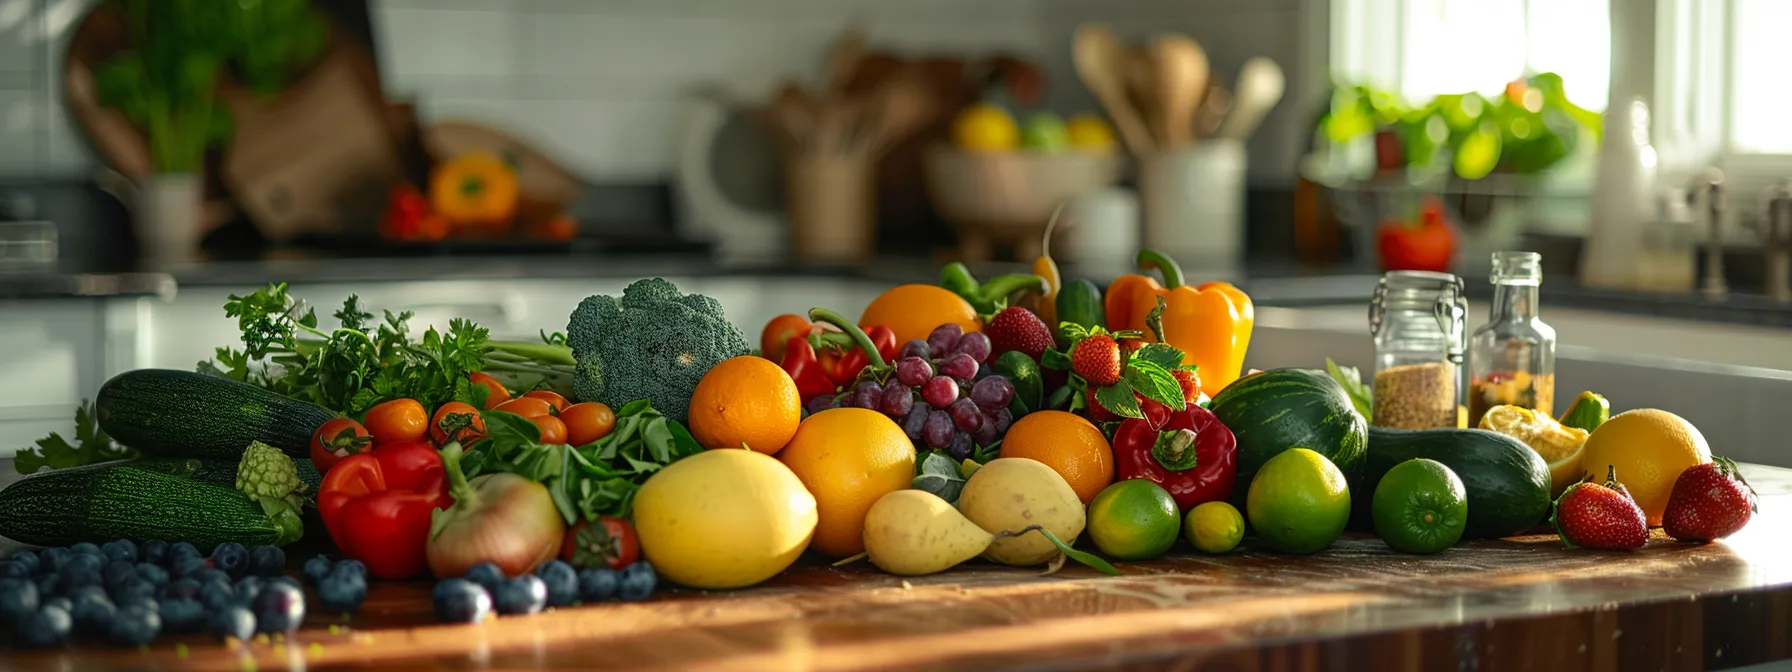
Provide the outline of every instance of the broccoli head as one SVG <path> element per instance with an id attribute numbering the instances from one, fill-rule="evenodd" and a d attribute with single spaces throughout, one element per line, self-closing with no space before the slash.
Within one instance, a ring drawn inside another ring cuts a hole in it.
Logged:
<path id="1" fill-rule="evenodd" d="M 581 400 L 602 402 L 617 410 L 630 401 L 646 399 L 665 416 L 685 423 L 692 394 L 706 371 L 726 359 L 749 353 L 744 335 L 727 320 L 719 302 L 707 296 L 680 293 L 676 286 L 660 277 L 636 281 L 625 288 L 620 297 L 598 295 L 585 298 L 570 316 L 566 341 L 575 358 L 574 394 Z"/>

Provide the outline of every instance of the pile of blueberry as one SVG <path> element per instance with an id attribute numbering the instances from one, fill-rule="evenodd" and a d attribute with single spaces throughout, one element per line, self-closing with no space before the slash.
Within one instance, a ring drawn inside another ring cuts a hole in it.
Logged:
<path id="1" fill-rule="evenodd" d="M 147 541 L 141 545 L 119 539 L 100 546 L 85 542 L 68 547 L 16 552 L 0 566 L 0 623 L 11 627 L 19 644 L 42 647 L 61 645 L 74 635 L 101 637 L 121 646 L 146 645 L 163 632 L 178 634 L 206 630 L 219 638 L 247 639 L 258 633 L 283 633 L 297 630 L 305 617 L 305 599 L 297 581 L 284 575 L 285 555 L 279 547 L 261 545 L 251 550 L 233 541 L 218 545 L 207 558 L 188 542 Z M 363 568 L 360 576 L 363 595 L 365 585 Z"/>
<path id="2" fill-rule="evenodd" d="M 508 578 L 496 564 L 484 563 L 474 566 L 464 578 L 452 578 L 438 582 L 432 592 L 433 607 L 440 621 L 458 623 L 476 623 L 485 620 L 494 609 L 501 615 L 524 615 L 537 613 L 549 606 L 557 607 L 605 601 L 614 598 L 630 601 L 644 600 L 651 596 L 657 584 L 657 575 L 647 561 L 637 561 L 619 572 L 609 568 L 588 569 L 576 571 L 566 561 L 552 560 L 531 573 Z"/>

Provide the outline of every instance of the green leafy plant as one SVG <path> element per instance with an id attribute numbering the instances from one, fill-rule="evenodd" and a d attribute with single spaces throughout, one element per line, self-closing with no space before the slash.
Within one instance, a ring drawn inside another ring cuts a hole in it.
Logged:
<path id="1" fill-rule="evenodd" d="M 90 402 L 84 401 L 77 410 L 75 421 L 75 441 L 71 443 L 55 431 L 36 441 L 36 448 L 19 450 L 15 456 L 15 468 L 22 474 L 30 474 L 44 468 L 61 469 L 135 457 L 135 451 L 115 444 L 103 429 L 99 427 Z"/>
<path id="2" fill-rule="evenodd" d="M 1368 421 L 1372 420 L 1373 390 L 1362 381 L 1359 370 L 1354 367 L 1339 366 L 1330 357 L 1326 357 L 1326 371 L 1331 378 L 1340 384 L 1350 398 L 1355 409 Z"/>

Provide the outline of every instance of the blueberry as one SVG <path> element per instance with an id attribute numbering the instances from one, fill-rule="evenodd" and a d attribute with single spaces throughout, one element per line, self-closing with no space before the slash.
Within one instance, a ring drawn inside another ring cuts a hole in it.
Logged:
<path id="1" fill-rule="evenodd" d="M 326 556 L 320 554 L 307 560 L 303 566 L 302 573 L 314 583 L 321 582 L 330 572 L 334 565 Z"/>
<path id="2" fill-rule="evenodd" d="M 284 551 L 279 546 L 265 545 L 252 548 L 249 553 L 249 573 L 254 575 L 268 577 L 280 575 L 284 571 L 286 560 Z"/>
<path id="3" fill-rule="evenodd" d="M 72 619 L 67 610 L 56 606 L 47 606 L 33 613 L 22 622 L 17 629 L 17 641 L 24 646 L 41 648 L 61 645 L 67 640 L 72 630 Z"/>
<path id="4" fill-rule="evenodd" d="M 546 586 L 549 606 L 565 606 L 570 605 L 579 599 L 579 588 L 577 574 L 570 564 L 559 560 L 553 560 L 541 566 L 536 573 L 543 581 Z"/>
<path id="5" fill-rule="evenodd" d="M 220 570 L 213 568 L 207 568 L 193 572 L 189 577 L 199 582 L 203 585 L 207 583 L 216 582 L 229 584 L 233 582 L 232 576 Z"/>
<path id="6" fill-rule="evenodd" d="M 55 595 L 59 593 L 59 587 L 61 584 L 61 576 L 59 573 L 51 572 L 40 575 L 31 581 L 38 589 L 41 595 Z"/>
<path id="7" fill-rule="evenodd" d="M 105 566 L 104 560 L 97 554 L 90 554 L 73 555 L 65 561 L 58 571 L 65 574 L 72 572 L 100 572 Z"/>
<path id="8" fill-rule="evenodd" d="M 0 563 L 0 579 L 26 579 L 31 578 L 33 567 L 29 565 L 15 561 L 9 561 L 4 563 Z"/>
<path id="9" fill-rule="evenodd" d="M 237 604 L 245 606 L 251 605 L 253 600 L 269 582 L 260 577 L 254 576 L 247 576 L 237 582 L 234 588 L 237 599 Z"/>
<path id="10" fill-rule="evenodd" d="M 363 579 L 367 578 L 367 567 L 359 560 L 350 558 L 339 561 L 331 570 L 332 573 L 349 572 L 359 575 Z"/>
<path id="11" fill-rule="evenodd" d="M 202 583 L 198 601 L 210 610 L 218 610 L 238 603 L 238 598 L 231 583 L 213 580 Z"/>
<path id="12" fill-rule="evenodd" d="M 268 579 L 263 583 L 264 590 L 268 586 L 276 584 L 280 584 L 289 586 L 296 590 L 304 591 L 302 585 L 296 578 L 289 576 L 281 576 Z"/>
<path id="13" fill-rule="evenodd" d="M 72 555 L 99 555 L 100 550 L 97 545 L 90 542 L 80 542 L 69 547 L 69 550 Z"/>
<path id="14" fill-rule="evenodd" d="M 10 562 L 16 565 L 24 567 L 27 571 L 28 576 L 38 573 L 42 568 L 42 559 L 37 553 L 27 550 L 22 550 L 13 553 L 9 558 Z"/>
<path id="15" fill-rule="evenodd" d="M 103 583 L 111 590 L 127 580 L 137 578 L 136 565 L 132 563 L 123 561 L 115 561 L 106 565 L 102 573 Z"/>
<path id="16" fill-rule="evenodd" d="M 191 577 L 199 571 L 210 569 L 209 565 L 205 559 L 195 556 L 193 557 L 184 557 L 176 560 L 169 570 L 172 577 Z"/>
<path id="17" fill-rule="evenodd" d="M 297 630 L 304 620 L 306 609 L 303 593 L 296 588 L 282 583 L 273 583 L 264 587 L 254 600 L 253 609 L 258 632 L 271 633 L 291 632 Z"/>
<path id="18" fill-rule="evenodd" d="M 72 611 L 72 602 L 69 597 L 56 596 L 54 597 L 42 598 L 40 601 L 40 609 L 55 606 L 66 611 Z"/>
<path id="19" fill-rule="evenodd" d="M 139 550 L 136 544 L 129 540 L 121 539 L 108 542 L 100 547 L 100 553 L 107 559 L 114 562 L 121 561 L 133 563 L 137 562 Z"/>
<path id="20" fill-rule="evenodd" d="M 99 586 L 104 583 L 100 574 L 97 570 L 82 568 L 78 570 L 71 570 L 57 573 L 54 594 L 71 595 L 74 589 L 84 586 Z"/>
<path id="21" fill-rule="evenodd" d="M 41 594 L 36 584 L 24 581 L 7 581 L 0 588 L 0 622 L 17 623 L 39 609 Z"/>
<path id="22" fill-rule="evenodd" d="M 488 618 L 492 610 L 492 599 L 489 593 L 480 585 L 465 579 L 447 579 L 436 584 L 432 591 L 432 602 L 438 620 L 451 623 L 478 623 Z"/>
<path id="23" fill-rule="evenodd" d="M 488 593 L 495 597 L 500 587 L 506 582 L 507 578 L 502 570 L 494 563 L 487 562 L 476 565 L 469 570 L 465 577 L 468 580 L 483 587 Z"/>
<path id="24" fill-rule="evenodd" d="M 524 574 L 509 580 L 502 585 L 494 599 L 498 612 L 505 615 L 534 614 L 540 612 L 545 606 L 547 599 L 547 587 L 540 578 L 532 574 Z"/>
<path id="25" fill-rule="evenodd" d="M 355 612 L 359 610 L 367 595 L 366 580 L 350 572 L 333 572 L 319 585 L 317 592 L 320 606 L 323 610 L 333 612 Z"/>
<path id="26" fill-rule="evenodd" d="M 77 627 L 83 632 L 102 633 L 106 631 L 116 611 L 115 605 L 101 588 L 96 586 L 79 589 L 71 597 L 70 613 Z"/>
<path id="27" fill-rule="evenodd" d="M 139 549 L 140 561 L 157 564 L 163 563 L 168 556 L 170 547 L 167 542 L 160 540 L 150 540 L 143 543 Z"/>
<path id="28" fill-rule="evenodd" d="M 162 623 L 156 607 L 152 605 L 143 605 L 139 604 L 120 609 L 109 624 L 108 637 L 113 643 L 122 646 L 143 646 L 153 641 L 161 629 Z"/>
<path id="29" fill-rule="evenodd" d="M 172 579 L 169 572 L 160 566 L 149 562 L 140 562 L 135 566 L 136 576 L 158 587 L 165 585 Z"/>
<path id="30" fill-rule="evenodd" d="M 203 558 L 194 545 L 188 542 L 176 542 L 168 548 L 165 560 L 171 569 L 177 567 L 179 563 L 189 558 Z"/>
<path id="31" fill-rule="evenodd" d="M 619 576 L 616 571 L 607 567 L 592 569 L 586 569 L 578 572 L 580 599 L 587 603 L 592 603 L 604 601 L 614 597 L 618 587 Z"/>
<path id="32" fill-rule="evenodd" d="M 165 628 L 172 633 L 185 633 L 197 631 L 204 623 L 207 610 L 206 606 L 197 601 L 189 599 L 181 599 L 159 602 L 158 614 Z"/>
<path id="33" fill-rule="evenodd" d="M 213 551 L 210 558 L 214 567 L 227 573 L 232 580 L 239 578 L 247 573 L 249 562 L 248 551 L 242 544 L 235 542 L 225 542 L 218 545 Z"/>
<path id="34" fill-rule="evenodd" d="M 202 584 L 193 579 L 188 578 L 174 579 L 162 587 L 159 592 L 162 599 L 198 599 L 202 590 Z"/>
<path id="35" fill-rule="evenodd" d="M 618 588 L 619 597 L 625 601 L 639 601 L 647 599 L 651 596 L 657 583 L 657 575 L 649 563 L 645 561 L 637 561 L 622 570 Z"/>
<path id="36" fill-rule="evenodd" d="M 40 572 L 51 572 L 59 570 L 62 565 L 70 555 L 67 548 L 45 548 L 38 553 L 40 560 Z"/>
<path id="37" fill-rule="evenodd" d="M 157 588 L 148 582 L 137 578 L 132 578 L 111 592 L 111 597 L 116 604 L 122 606 L 141 603 L 149 600 L 153 600 L 157 592 Z"/>
<path id="38" fill-rule="evenodd" d="M 234 606 L 211 613 L 206 622 L 208 632 L 221 640 L 233 639 L 248 640 L 256 633 L 256 618 L 249 608 Z"/>

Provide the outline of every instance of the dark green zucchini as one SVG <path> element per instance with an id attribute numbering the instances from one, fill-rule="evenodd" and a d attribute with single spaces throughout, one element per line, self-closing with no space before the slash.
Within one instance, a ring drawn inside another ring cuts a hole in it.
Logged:
<path id="1" fill-rule="evenodd" d="M 203 552 L 225 541 L 254 545 L 284 545 L 299 539 L 304 531 L 297 515 L 270 516 L 261 505 L 233 488 L 158 469 L 165 465 L 142 466 L 130 460 L 54 471 L 26 478 L 0 491 L 0 536 L 24 543 L 48 546 L 62 546 L 85 541 L 99 543 L 119 538 L 141 542 L 153 539 L 191 542 Z M 196 471 L 216 470 L 207 464 Z"/>
<path id="2" fill-rule="evenodd" d="M 1456 473 L 1465 486 L 1468 508 L 1464 538 L 1496 538 L 1523 532 L 1543 522 L 1549 514 L 1551 477 L 1547 464 L 1534 450 L 1515 438 L 1490 431 L 1474 429 L 1403 430 L 1369 426 L 1367 458 L 1358 481 L 1352 482 L 1353 510 L 1366 512 L 1377 484 L 1392 467 L 1409 459 L 1426 458 L 1440 462 Z"/>
<path id="3" fill-rule="evenodd" d="M 120 374 L 103 384 L 95 402 L 98 424 L 117 442 L 151 456 L 238 459 L 251 441 L 261 441 L 295 458 L 308 457 L 311 433 L 336 414 L 315 405 L 222 377 L 178 370 L 143 369 Z"/>
<path id="4" fill-rule="evenodd" d="M 200 482 L 234 489 L 236 476 L 240 462 L 235 460 L 202 460 L 197 458 L 145 457 L 128 463 L 143 469 L 187 477 Z M 321 484 L 322 476 L 310 459 L 293 459 L 300 480 L 305 486 L 303 493 L 308 496 L 314 496 Z"/>

